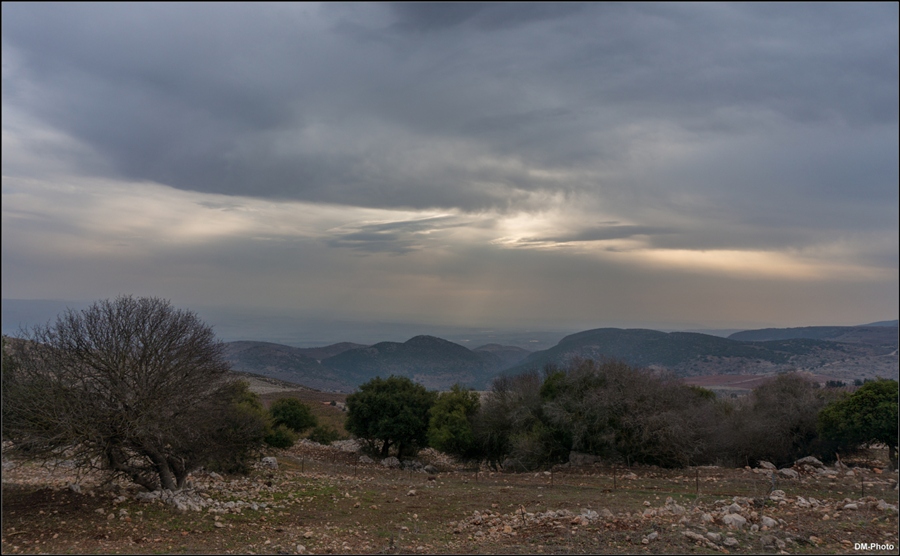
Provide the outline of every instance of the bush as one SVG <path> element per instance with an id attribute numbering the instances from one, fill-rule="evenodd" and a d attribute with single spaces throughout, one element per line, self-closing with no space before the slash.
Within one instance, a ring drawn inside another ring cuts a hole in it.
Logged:
<path id="1" fill-rule="evenodd" d="M 774 380 L 758 387 L 745 399 L 738 401 L 719 429 L 718 436 L 723 454 L 727 454 L 735 465 L 750 465 L 761 460 L 766 460 L 778 465 L 789 464 L 801 457 L 815 455 L 823 459 L 833 458 L 832 446 L 822 441 L 817 432 L 818 414 L 834 393 L 833 389 L 823 389 L 798 373 L 786 373 L 779 376 Z"/>
<path id="2" fill-rule="evenodd" d="M 818 429 L 824 437 L 838 442 L 843 449 L 854 449 L 869 442 L 881 442 L 889 447 L 889 456 L 893 469 L 897 468 L 898 422 L 898 381 L 882 379 L 865 383 L 853 394 L 830 404 L 822 410 L 818 417 Z"/>
<path id="3" fill-rule="evenodd" d="M 474 418 L 480 407 L 479 393 L 462 388 L 457 384 L 452 387 L 451 391 L 442 393 L 438 397 L 435 405 L 431 408 L 428 432 L 428 441 L 430 446 L 438 450 L 465 460 L 477 459 L 481 457 L 482 451 L 476 440 L 472 426 Z"/>
<path id="4" fill-rule="evenodd" d="M 392 376 L 385 380 L 377 377 L 364 384 L 360 385 L 358 391 L 348 396 L 346 402 L 348 414 L 345 426 L 349 432 L 366 441 L 370 451 L 375 452 L 377 444 L 381 444 L 381 457 L 387 457 L 392 446 L 397 446 L 398 458 L 414 452 L 427 443 L 428 413 L 437 395 L 405 377 Z"/>
<path id="5" fill-rule="evenodd" d="M 265 437 L 265 442 L 270 446 L 276 448 L 289 448 L 293 446 L 298 438 L 297 433 L 283 424 L 279 424 L 274 426 L 271 430 Z"/>
<path id="6" fill-rule="evenodd" d="M 324 445 L 329 445 L 333 442 L 341 439 L 341 435 L 333 428 L 319 425 L 315 427 L 309 435 L 308 439 L 314 442 Z"/>
<path id="7" fill-rule="evenodd" d="M 298 433 L 301 433 L 318 425 L 317 419 L 312 413 L 310 407 L 301 401 L 294 398 L 281 398 L 272 403 L 269 411 L 275 426 L 282 425 Z"/>
<path id="8" fill-rule="evenodd" d="M 240 388 L 230 383 L 222 346 L 209 327 L 192 312 L 174 309 L 166 300 L 125 296 L 96 303 L 82 311 L 68 310 L 51 325 L 35 327 L 4 362 L 2 376 L 2 408 L 3 438 L 38 460 L 69 459 L 86 468 L 99 464 L 111 475 L 122 476 L 150 490 L 181 488 L 191 470 L 219 461 L 235 461 L 259 446 L 261 422 L 233 404 Z"/>

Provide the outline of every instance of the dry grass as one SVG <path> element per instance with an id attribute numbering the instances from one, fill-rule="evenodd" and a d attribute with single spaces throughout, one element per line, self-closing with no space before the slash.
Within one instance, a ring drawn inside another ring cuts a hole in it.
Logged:
<path id="1" fill-rule="evenodd" d="M 662 506 L 667 498 L 688 509 L 714 507 L 717 500 L 731 501 L 734 496 L 756 497 L 770 488 L 765 478 L 743 469 L 704 468 L 672 471 L 653 468 L 618 469 L 594 467 L 548 473 L 499 474 L 447 467 L 432 480 L 422 472 L 390 470 L 378 464 L 359 464 L 357 455 L 323 447 L 301 445 L 278 454 L 278 471 L 257 470 L 249 477 L 228 477 L 224 491 L 203 475 L 195 479 L 209 496 L 224 500 L 232 490 L 269 507 L 219 515 L 220 527 L 216 527 L 216 515 L 205 512 L 178 512 L 168 506 L 135 501 L 128 491 L 104 492 L 86 482 L 84 495 L 67 490 L 65 470 L 39 475 L 31 464 L 4 472 L 2 551 L 11 553 L 294 553 L 299 545 L 314 553 L 708 553 L 713 551 L 683 536 L 684 530 L 699 530 L 694 512 L 689 523 L 680 523 L 677 516 L 638 517 L 646 508 Z M 833 512 L 826 521 L 821 510 L 800 511 L 792 504 L 780 505 L 769 500 L 760 511 L 787 523 L 770 534 L 790 542 L 790 553 L 851 552 L 853 542 L 890 542 L 897 546 L 897 514 L 864 506 L 858 511 Z M 859 499 L 859 488 L 868 488 L 866 494 L 897 504 L 897 491 L 890 489 L 895 474 L 865 470 L 859 477 L 813 478 L 778 483 L 789 497 L 803 496 L 842 506 L 844 498 Z M 536 514 L 550 510 L 569 510 L 577 514 L 583 509 L 609 509 L 616 517 L 575 525 L 568 519 L 521 524 L 521 511 Z M 763 551 L 760 533 L 739 530 L 731 533 L 741 544 L 729 552 L 756 553 Z M 476 513 L 486 516 L 484 526 L 459 528 Z M 643 538 L 655 530 L 660 538 L 644 545 Z M 708 530 L 726 532 L 718 523 Z M 120 493 L 126 499 L 114 503 Z"/>

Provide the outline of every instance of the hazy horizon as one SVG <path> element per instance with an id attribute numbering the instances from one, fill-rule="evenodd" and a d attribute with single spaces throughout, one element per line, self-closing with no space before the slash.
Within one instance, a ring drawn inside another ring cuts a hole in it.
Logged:
<path id="1" fill-rule="evenodd" d="M 465 335 L 541 331 L 543 343 L 555 333 L 602 327 L 709 330 L 860 324 L 895 318 L 900 310 L 900 159 L 900 47 L 897 3 L 779 4 L 439 3 L 381 4 L 80 4 L 2 3 L 2 298 L 86 303 L 123 294 L 162 297 L 204 315 L 228 334 L 244 331 L 331 336 L 346 329 L 370 339 L 374 322 L 396 337 L 413 325 Z"/>
<path id="2" fill-rule="evenodd" d="M 366 320 L 345 320 L 297 315 L 247 311 L 237 308 L 193 307 L 180 307 L 190 309 L 211 326 L 222 341 L 263 341 L 299 347 L 318 347 L 341 342 L 351 342 L 369 345 L 384 341 L 403 342 L 417 335 L 433 335 L 473 348 L 490 343 L 515 346 L 532 351 L 547 349 L 569 334 L 596 328 L 642 328 L 664 331 L 696 332 L 725 337 L 737 331 L 769 327 L 710 328 L 694 327 L 690 324 L 679 326 L 660 326 L 647 323 L 625 326 L 614 323 L 595 323 L 591 325 L 560 327 L 499 327 L 449 326 L 431 323 Z M 81 310 L 92 303 L 57 300 L 24 300 L 2 299 L 2 331 L 4 335 L 17 336 L 25 329 L 50 322 L 66 308 Z M 871 323 L 831 323 L 835 326 L 859 326 Z"/>

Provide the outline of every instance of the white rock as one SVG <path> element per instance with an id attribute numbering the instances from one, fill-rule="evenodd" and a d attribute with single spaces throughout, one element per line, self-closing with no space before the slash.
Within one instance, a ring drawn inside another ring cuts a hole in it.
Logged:
<path id="1" fill-rule="evenodd" d="M 799 478 L 799 474 L 795 470 L 788 468 L 784 468 L 786 469 L 781 469 L 777 471 L 778 474 L 784 477 L 788 478 L 795 479 Z"/>
<path id="2" fill-rule="evenodd" d="M 738 514 L 731 513 L 725 514 L 722 518 L 722 523 L 729 527 L 736 528 L 741 528 L 746 525 L 747 521 L 744 517 Z"/>
<path id="3" fill-rule="evenodd" d="M 278 469 L 278 465 L 276 457 L 265 457 L 261 459 L 261 463 L 264 467 L 272 469 Z"/>

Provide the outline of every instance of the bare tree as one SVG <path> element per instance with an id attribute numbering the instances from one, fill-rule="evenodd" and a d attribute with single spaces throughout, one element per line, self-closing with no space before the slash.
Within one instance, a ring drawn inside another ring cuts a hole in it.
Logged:
<path id="1" fill-rule="evenodd" d="M 2 369 L 3 438 L 35 459 L 68 459 L 126 477 L 150 490 L 181 488 L 189 472 L 226 453 L 243 453 L 260 438 L 266 428 L 234 403 L 241 390 L 225 379 L 229 368 L 211 328 L 190 311 L 176 310 L 165 299 L 124 297 L 101 301 L 82 311 L 67 310 L 53 325 L 38 326 L 26 333 L 27 342 L 16 342 Z"/>

